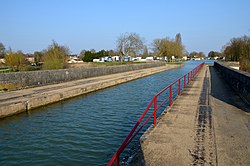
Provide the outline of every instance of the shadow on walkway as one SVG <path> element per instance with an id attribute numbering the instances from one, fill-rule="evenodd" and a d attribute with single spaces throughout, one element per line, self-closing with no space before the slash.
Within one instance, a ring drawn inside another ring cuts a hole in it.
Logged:
<path id="1" fill-rule="evenodd" d="M 216 69 L 212 66 L 210 66 L 209 69 L 210 69 L 211 77 L 211 95 L 215 98 L 227 103 L 227 104 L 232 105 L 246 112 L 250 112 L 250 109 L 248 104 L 244 103 L 237 93 L 235 92 L 223 78 Z"/>

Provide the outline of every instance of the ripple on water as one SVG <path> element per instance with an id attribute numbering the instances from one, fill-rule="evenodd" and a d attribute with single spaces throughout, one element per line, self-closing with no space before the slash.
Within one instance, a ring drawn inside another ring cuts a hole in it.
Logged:
<path id="1" fill-rule="evenodd" d="M 183 68 L 164 72 L 123 84 L 71 99 L 47 106 L 39 108 L 27 114 L 25 113 L 19 115 L 4 119 L 0 121 L 0 165 L 105 165 L 109 160 L 120 145 L 142 113 L 154 94 L 197 65 L 194 61 L 186 64 Z M 137 144 L 136 140 L 131 144 Z"/>

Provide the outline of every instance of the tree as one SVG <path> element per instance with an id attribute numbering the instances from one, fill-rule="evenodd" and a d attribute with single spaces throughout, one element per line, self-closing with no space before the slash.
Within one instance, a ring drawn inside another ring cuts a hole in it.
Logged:
<path id="1" fill-rule="evenodd" d="M 94 49 L 90 49 L 91 54 L 92 53 L 96 53 L 96 50 Z"/>
<path id="2" fill-rule="evenodd" d="M 118 56 L 120 54 L 114 50 L 110 49 L 112 50 L 108 50 L 107 52 L 109 56 Z"/>
<path id="3" fill-rule="evenodd" d="M 220 58 L 220 60 L 223 56 L 222 53 L 214 51 L 210 51 L 208 54 L 208 57 L 212 58 L 212 59 L 216 57 Z"/>
<path id="4" fill-rule="evenodd" d="M 153 50 L 158 57 L 163 57 L 163 60 L 166 56 L 169 61 L 172 57 L 172 56 L 176 56 L 180 58 L 183 56 L 185 50 L 183 45 L 182 44 L 181 39 L 181 35 L 179 34 L 177 34 L 175 40 L 172 40 L 168 38 L 156 39 L 154 40 L 152 46 L 153 44 Z"/>
<path id="5" fill-rule="evenodd" d="M 3 43 L 0 42 L 0 59 L 2 56 L 2 59 L 5 55 L 5 48 L 3 44 Z"/>
<path id="6" fill-rule="evenodd" d="M 34 59 L 35 63 L 37 66 L 41 65 L 43 56 L 45 54 L 43 52 L 35 51 L 34 54 Z"/>
<path id="7" fill-rule="evenodd" d="M 194 51 L 190 53 L 188 57 L 191 58 L 205 58 L 205 54 L 202 52 L 196 52 Z"/>
<path id="8" fill-rule="evenodd" d="M 144 50 L 142 55 L 144 59 L 145 58 L 149 56 L 149 55 L 147 46 L 144 46 Z"/>
<path id="9" fill-rule="evenodd" d="M 79 57 L 81 58 L 79 59 L 84 59 L 85 54 L 87 50 L 83 49 L 80 53 Z"/>
<path id="10" fill-rule="evenodd" d="M 177 34 L 176 34 L 175 38 L 175 42 L 179 44 L 180 45 L 182 45 L 182 41 L 181 34 L 179 33 Z"/>
<path id="11" fill-rule="evenodd" d="M 126 34 L 121 34 L 118 38 L 116 42 L 117 46 L 117 50 L 118 50 L 120 56 L 122 57 L 126 55 L 127 56 L 135 56 L 141 51 L 144 49 L 144 44 L 143 40 L 138 34 L 134 33 L 124 33 Z"/>
<path id="12" fill-rule="evenodd" d="M 98 59 L 102 57 L 109 56 L 109 52 L 104 50 L 100 50 L 102 51 L 95 52 L 87 51 L 85 52 L 83 58 L 81 59 L 85 62 L 93 62 L 93 59 Z"/>
<path id="13" fill-rule="evenodd" d="M 245 36 L 237 38 L 233 38 L 229 41 L 231 42 L 225 46 L 224 45 L 224 49 L 223 53 L 225 56 L 225 60 L 228 61 L 239 61 L 240 65 L 240 69 L 246 71 L 250 72 L 250 36 L 246 36 L 245 34 Z"/>
<path id="14" fill-rule="evenodd" d="M 85 62 L 91 62 L 94 61 L 92 60 L 96 58 L 93 57 L 93 53 L 90 51 L 86 51 L 84 54 L 83 58 L 81 59 Z"/>
<path id="15" fill-rule="evenodd" d="M 22 68 L 20 67 L 24 67 L 26 64 L 25 56 L 22 52 L 18 51 L 20 52 L 12 52 L 8 53 L 5 57 L 5 64 L 10 67 L 13 71 L 18 71 Z"/>
<path id="16" fill-rule="evenodd" d="M 65 68 L 67 60 L 68 54 L 69 56 L 69 49 L 67 47 L 58 45 L 54 40 L 53 42 L 48 48 L 45 52 L 43 58 L 44 63 L 43 65 L 43 69 L 61 69 Z"/>

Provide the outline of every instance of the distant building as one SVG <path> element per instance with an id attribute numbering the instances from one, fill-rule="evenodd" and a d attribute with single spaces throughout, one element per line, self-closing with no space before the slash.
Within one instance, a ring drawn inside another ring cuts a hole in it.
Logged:
<path id="1" fill-rule="evenodd" d="M 35 63 L 35 59 L 34 56 L 28 55 L 27 57 L 26 55 L 26 59 L 29 63 L 34 64 Z"/>
<path id="2" fill-rule="evenodd" d="M 83 63 L 83 61 L 76 55 L 70 55 L 68 61 L 68 63 L 72 64 L 73 63 Z"/>
<path id="3" fill-rule="evenodd" d="M 93 59 L 93 62 L 100 62 L 100 59 Z"/>
<path id="4" fill-rule="evenodd" d="M 146 57 L 146 61 L 154 61 L 154 57 Z"/>
<path id="5" fill-rule="evenodd" d="M 120 56 L 112 56 L 112 60 L 118 62 L 120 61 Z"/>
<path id="6" fill-rule="evenodd" d="M 0 63 L 5 63 L 5 59 L 4 58 L 0 58 Z"/>
<path id="7" fill-rule="evenodd" d="M 106 57 L 102 57 L 98 59 L 93 59 L 93 62 L 112 62 L 113 61 L 113 57 L 109 56 L 104 56 Z"/>
<path id="8" fill-rule="evenodd" d="M 185 61 L 189 59 L 188 58 L 187 56 L 183 56 L 182 59 L 183 60 Z"/>
<path id="9" fill-rule="evenodd" d="M 134 57 L 136 58 L 132 58 L 132 61 L 141 61 L 142 57 Z"/>
<path id="10" fill-rule="evenodd" d="M 126 56 L 123 58 L 125 62 L 127 62 L 132 61 L 132 57 L 130 56 Z"/>

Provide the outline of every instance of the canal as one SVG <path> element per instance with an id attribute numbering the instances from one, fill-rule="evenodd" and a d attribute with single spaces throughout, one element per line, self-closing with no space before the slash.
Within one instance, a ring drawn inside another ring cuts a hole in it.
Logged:
<path id="1" fill-rule="evenodd" d="M 85 95 L 46 106 L 24 113 L 0 120 L 0 165 L 106 165 L 136 122 L 147 105 L 156 92 L 160 90 L 201 63 L 200 61 L 191 61 L 184 63 L 184 67 L 163 72 L 133 81 L 109 88 Z M 138 136 L 134 143 L 138 145 Z M 127 149 L 124 154 L 129 153 L 130 149 Z"/>

